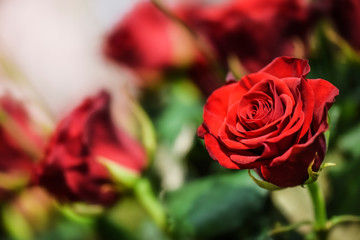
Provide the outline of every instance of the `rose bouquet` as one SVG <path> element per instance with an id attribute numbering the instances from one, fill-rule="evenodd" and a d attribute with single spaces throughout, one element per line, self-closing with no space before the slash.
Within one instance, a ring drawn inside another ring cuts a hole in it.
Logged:
<path id="1" fill-rule="evenodd" d="M 114 77 L 115 82 L 107 86 L 103 80 L 96 81 L 96 88 L 79 93 L 63 109 L 55 111 L 50 102 L 42 98 L 46 91 L 33 85 L 31 71 L 22 72 L 21 64 L 11 50 L 0 52 L 0 237 L 6 239 L 144 239 L 171 240 L 304 239 L 311 240 L 356 239 L 360 231 L 359 186 L 360 98 L 360 84 L 359 22 L 360 6 L 357 1 L 324 0 L 316 1 L 294 0 L 244 0 L 150 1 L 138 0 L 117 22 L 113 22 L 97 36 L 94 58 L 91 63 L 105 67 L 100 71 L 87 67 L 89 80 L 106 76 Z M 68 101 L 60 91 L 54 98 Z M 68 82 L 69 88 L 80 83 Z M 0 33 L 0 51 L 3 45 Z"/>

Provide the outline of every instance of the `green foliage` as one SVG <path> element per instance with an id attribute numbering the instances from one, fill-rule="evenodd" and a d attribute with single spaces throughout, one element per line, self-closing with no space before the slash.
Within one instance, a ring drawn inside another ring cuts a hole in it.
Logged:
<path id="1" fill-rule="evenodd" d="M 357 158 L 360 157 L 360 149 L 359 145 L 360 141 L 360 124 L 358 124 L 358 125 L 352 128 L 351 131 L 350 131 L 340 137 L 338 146 L 339 144 L 340 149 L 348 153 L 352 156 Z"/>
<path id="2" fill-rule="evenodd" d="M 178 190 L 169 193 L 166 199 L 167 207 L 175 236 L 179 239 L 194 239 L 194 237 L 202 237 L 207 240 L 207 237 L 214 236 L 231 231 L 244 225 L 248 225 L 250 219 L 253 219 L 260 214 L 265 204 L 267 193 L 255 185 L 245 171 L 242 171 L 237 173 L 217 175 L 194 181 L 189 183 Z"/>
<path id="3" fill-rule="evenodd" d="M 163 86 L 160 92 L 154 93 L 158 96 L 148 96 L 144 104 L 147 108 L 154 121 L 157 134 L 162 143 L 165 143 L 171 146 L 173 144 L 183 128 L 184 127 L 189 125 L 195 128 L 202 122 L 202 114 L 203 100 L 200 93 L 190 81 L 184 80 L 179 80 Z M 154 105 L 160 108 L 158 109 L 153 109 Z"/>

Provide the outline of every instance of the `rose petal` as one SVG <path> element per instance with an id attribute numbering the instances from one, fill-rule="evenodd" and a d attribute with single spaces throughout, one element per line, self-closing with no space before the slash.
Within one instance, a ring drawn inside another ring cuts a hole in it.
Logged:
<path id="1" fill-rule="evenodd" d="M 314 94 L 315 99 L 314 102 L 314 115 L 313 124 L 315 129 L 318 128 L 321 123 L 325 122 L 326 125 L 327 123 L 326 119 L 327 117 L 327 112 L 335 100 L 335 97 L 339 95 L 339 90 L 333 85 L 329 82 L 322 79 L 309 79 L 308 82 L 316 94 Z"/>
<path id="2" fill-rule="evenodd" d="M 210 134 L 205 134 L 204 138 L 205 142 L 205 145 L 208 151 L 211 158 L 219 162 L 219 164 L 223 166 L 224 167 L 232 169 L 239 169 L 239 166 L 234 163 L 234 162 L 229 159 L 231 158 L 224 153 L 228 152 L 220 146 L 218 141 Z"/>
<path id="3" fill-rule="evenodd" d="M 290 135 L 292 135 L 299 131 L 303 125 L 304 119 L 304 114 L 302 111 L 302 104 L 300 96 L 299 95 L 298 103 L 295 108 L 294 112 L 292 112 L 292 115 L 290 121 L 285 124 L 278 124 L 281 125 L 286 125 L 281 128 L 280 128 L 276 136 L 267 139 L 266 142 L 270 143 L 274 143 L 278 142 L 282 139 Z M 290 100 L 286 97 L 288 96 L 284 96 L 285 101 L 289 102 Z"/>
<path id="4" fill-rule="evenodd" d="M 260 168 L 261 174 L 265 180 L 274 184 L 280 187 L 290 187 L 300 185 L 304 183 L 308 178 L 308 174 L 307 170 L 309 166 L 314 159 L 317 152 L 317 156 L 313 169 L 314 171 L 318 171 L 321 163 L 324 158 L 326 147 L 324 136 L 320 135 L 310 144 L 309 144 L 304 148 L 297 148 L 293 149 L 292 154 L 288 158 L 286 162 L 285 160 L 282 164 L 272 167 L 263 166 Z"/>
<path id="5" fill-rule="evenodd" d="M 197 130 L 197 134 L 200 138 L 204 138 L 204 136 L 207 132 L 207 130 L 205 128 L 203 124 L 201 124 Z"/>
<path id="6" fill-rule="evenodd" d="M 238 83 L 234 83 L 232 84 L 226 85 L 220 88 L 213 92 L 213 93 L 208 99 L 204 107 L 204 112 L 203 116 L 205 129 L 210 133 L 214 135 L 218 134 L 219 130 L 222 126 L 227 115 L 229 104 L 229 100 L 231 92 L 235 89 Z"/>
<path id="7" fill-rule="evenodd" d="M 289 87 L 293 92 L 297 92 L 296 95 L 303 96 L 298 102 L 301 101 L 302 103 L 303 108 L 304 116 L 305 117 L 303 125 L 302 130 L 300 133 L 300 138 L 304 136 L 304 135 L 308 130 L 311 124 L 313 117 L 314 107 L 314 103 L 315 99 L 314 92 L 310 85 L 308 81 L 303 78 L 299 79 L 300 78 L 287 78 L 282 80 L 284 80 L 284 81 Z"/>
<path id="8" fill-rule="evenodd" d="M 103 187 L 110 182 L 106 179 L 96 179 L 92 177 L 88 177 L 83 173 L 82 173 L 77 170 L 75 171 L 67 171 L 65 174 L 67 184 L 73 193 L 76 194 L 76 201 L 84 201 L 92 203 L 97 203 L 101 202 L 104 205 L 109 205 L 113 204 L 116 199 L 118 195 L 113 188 L 106 189 Z"/>
<path id="9" fill-rule="evenodd" d="M 230 159 L 238 164 L 238 168 L 241 169 L 247 169 L 256 168 L 265 163 L 261 161 L 256 161 L 259 160 L 261 157 L 261 155 L 253 156 L 239 155 L 235 154 L 230 156 Z"/>
<path id="10" fill-rule="evenodd" d="M 269 64 L 259 71 L 260 72 L 265 72 L 274 76 L 278 78 L 295 77 L 305 77 L 310 71 L 310 67 L 307 60 L 300 59 L 289 57 L 279 57 L 277 58 L 276 58 Z"/>
<path id="11" fill-rule="evenodd" d="M 259 144 L 263 145 L 264 142 L 270 143 L 279 141 L 284 138 L 300 129 L 301 126 L 303 121 L 302 120 L 298 121 L 296 120 L 299 120 L 298 114 L 299 115 L 301 110 L 301 104 L 298 104 L 300 107 L 298 107 L 294 114 L 289 122 L 286 122 L 285 129 L 278 127 L 283 125 L 285 124 L 282 124 L 292 112 L 291 100 L 286 96 L 282 96 L 287 100 L 287 108 L 286 106 L 287 111 L 283 116 L 277 125 L 277 128 L 272 131 L 268 131 L 265 133 L 261 135 L 259 133 L 258 137 L 250 138 L 249 137 L 241 139 L 240 142 L 248 146 L 249 147 L 254 147 L 259 145 Z M 285 134 L 283 133 L 290 129 L 291 127 L 292 131 L 289 131 Z M 296 121 L 296 125 L 294 127 L 293 125 Z"/>
<path id="12" fill-rule="evenodd" d="M 309 136 L 307 140 L 303 143 L 296 144 L 282 155 L 278 157 L 277 157 L 271 161 L 270 166 L 277 166 L 286 161 L 289 159 L 293 152 L 300 152 L 304 149 L 307 149 L 309 145 L 312 145 L 314 141 L 328 129 L 328 125 L 326 124 L 321 124 L 319 128 L 317 133 L 312 136 Z M 306 134 L 310 134 L 309 132 Z M 319 154 L 321 152 L 320 150 Z"/>

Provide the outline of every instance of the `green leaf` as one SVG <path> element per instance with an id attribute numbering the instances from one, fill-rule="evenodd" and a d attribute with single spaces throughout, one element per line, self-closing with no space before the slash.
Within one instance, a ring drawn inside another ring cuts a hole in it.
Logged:
<path id="1" fill-rule="evenodd" d="M 183 80 L 179 80 L 171 83 L 166 90 L 165 97 L 166 105 L 165 103 L 164 109 L 159 116 L 155 118 L 155 123 L 158 135 L 162 142 L 172 146 L 175 142 L 177 138 L 182 130 L 184 126 L 192 126 L 196 127 L 201 124 L 202 119 L 203 105 L 203 101 L 200 93 L 193 84 L 189 81 Z"/>
<path id="2" fill-rule="evenodd" d="M 206 239 L 206 237 L 213 236 L 233 230 L 238 228 L 260 213 L 265 203 L 267 192 L 257 187 L 248 176 L 244 170 L 238 173 L 213 176 L 191 182 L 178 190 L 169 193 L 166 199 L 167 207 L 174 234 L 179 239 L 192 239 L 195 237 L 201 237 Z"/>

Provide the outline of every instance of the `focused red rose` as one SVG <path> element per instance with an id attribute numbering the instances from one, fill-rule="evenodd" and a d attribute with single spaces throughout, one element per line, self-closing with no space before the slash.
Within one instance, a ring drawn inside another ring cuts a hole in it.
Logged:
<path id="1" fill-rule="evenodd" d="M 94 204 L 109 205 L 114 204 L 120 194 L 106 169 L 102 164 L 98 162 L 98 157 L 102 157 L 110 160 L 118 164 L 129 171 L 135 173 L 140 173 L 144 168 L 146 164 L 146 156 L 144 150 L 139 143 L 134 140 L 124 132 L 118 129 L 112 121 L 109 107 L 110 103 L 110 96 L 107 92 L 102 92 L 97 95 L 86 99 L 66 117 L 59 123 L 49 145 L 44 159 L 41 165 L 39 176 L 39 184 L 44 187 L 61 201 L 84 202 Z"/>
<path id="2" fill-rule="evenodd" d="M 17 188 L 26 185 L 31 178 L 34 172 L 34 163 L 41 153 L 39 152 L 43 145 L 43 139 L 39 133 L 35 130 L 28 112 L 22 103 L 8 94 L 0 97 L 0 113 L 1 117 L 0 122 L 0 174 L 1 181 L 0 186 L 0 199 L 3 199 L 12 195 L 13 191 Z"/>
<path id="3" fill-rule="evenodd" d="M 349 42 L 349 43 L 355 50 L 360 51 L 360 33 L 359 35 L 360 27 L 360 1 L 356 0 L 333 0 L 333 4 L 332 17 L 336 27 L 338 31 L 343 38 Z"/>
<path id="4" fill-rule="evenodd" d="M 307 60 L 285 57 L 281 57 L 276 59 L 260 71 L 246 76 L 239 81 L 230 83 L 216 90 L 208 99 L 204 107 L 204 121 L 198 130 L 198 135 L 205 140 L 205 144 L 210 156 L 224 167 L 234 169 L 256 169 L 259 175 L 266 181 L 281 187 L 289 187 L 302 184 L 309 178 L 308 171 L 309 166 L 313 163 L 312 167 L 313 171 L 318 171 L 324 158 L 326 147 L 324 133 L 328 128 L 327 113 L 339 91 L 330 83 L 322 79 L 305 79 L 310 70 Z"/>
<path id="5" fill-rule="evenodd" d="M 224 3 L 220 3 L 211 5 L 197 4 L 192 6 L 187 4 L 177 9 L 177 14 L 193 29 L 204 36 L 213 47 L 215 52 L 219 55 L 220 60 L 226 65 L 229 57 L 234 56 L 238 57 L 246 69 L 251 72 L 257 71 L 263 67 L 276 57 L 286 55 L 294 55 L 294 39 L 299 39 L 303 40 L 303 44 L 307 45 L 307 33 L 310 26 L 308 21 L 310 16 L 309 5 L 303 0 L 296 0 L 292 1 L 284 0 L 232 0 Z"/>

